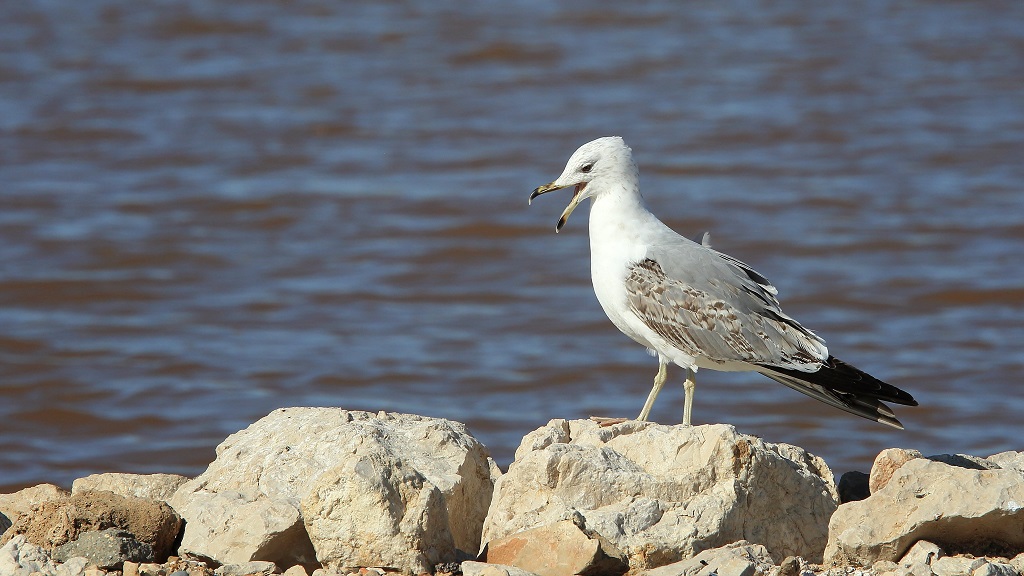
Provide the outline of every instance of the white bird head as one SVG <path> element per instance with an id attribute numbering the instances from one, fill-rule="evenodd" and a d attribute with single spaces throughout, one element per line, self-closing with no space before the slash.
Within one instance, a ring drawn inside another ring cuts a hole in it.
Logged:
<path id="1" fill-rule="evenodd" d="M 530 203 L 537 196 L 551 191 L 569 187 L 575 187 L 572 199 L 561 215 L 556 227 L 556 233 L 560 230 L 573 210 L 585 199 L 596 197 L 604 193 L 622 188 L 623 183 L 634 192 L 638 186 L 638 170 L 632 158 L 631 150 L 624 142 L 622 137 L 603 137 L 584 144 L 573 153 L 561 175 L 551 183 L 536 188 L 530 196 Z"/>

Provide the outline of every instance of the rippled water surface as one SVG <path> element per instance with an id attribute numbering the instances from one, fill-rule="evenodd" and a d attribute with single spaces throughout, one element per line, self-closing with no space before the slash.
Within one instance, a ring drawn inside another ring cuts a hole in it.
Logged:
<path id="1" fill-rule="evenodd" d="M 715 247 L 751 264 L 777 284 L 785 310 L 825 337 L 833 353 L 915 394 L 922 406 L 896 410 L 908 429 L 901 433 L 824 406 L 755 374 L 699 373 L 694 423 L 727 422 L 772 441 L 796 443 L 825 458 L 835 470 L 866 469 L 877 450 L 891 446 L 980 454 L 1023 448 L 1024 297 L 1024 2 L 698 3 L 434 3 L 204 2 L 144 3 L 113 1 L 6 3 L 0 21 L 0 367 L 0 488 L 8 490 L 44 481 L 67 485 L 79 475 L 109 471 L 199 473 L 223 438 L 280 406 L 313 405 L 408 412 L 465 421 L 505 467 L 522 435 L 553 418 L 636 415 L 649 388 L 657 363 L 607 322 L 590 288 L 586 212 L 581 209 L 557 237 L 552 230 L 569 192 L 525 203 L 531 188 L 555 178 L 576 146 L 597 136 L 621 134 L 633 148 L 651 209 L 689 238 L 710 230 Z M 679 421 L 683 387 L 671 385 L 652 412 L 663 423 Z"/>

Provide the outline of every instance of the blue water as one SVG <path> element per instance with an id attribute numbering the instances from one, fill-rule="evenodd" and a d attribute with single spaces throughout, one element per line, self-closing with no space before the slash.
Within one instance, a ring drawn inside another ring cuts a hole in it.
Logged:
<path id="1" fill-rule="evenodd" d="M 896 409 L 907 430 L 896 432 L 824 406 L 756 375 L 699 373 L 694 422 L 726 422 L 771 441 L 796 443 L 825 458 L 835 470 L 866 469 L 879 449 L 895 446 L 983 455 L 1018 448 L 1023 401 L 1014 389 L 1024 374 L 1024 189 L 1024 4 L 1018 2 L 676 3 L 456 4 L 266 2 L 145 4 L 113 0 L 88 3 L 52 1 L 4 5 L 0 22 L 0 362 L 0 488 L 10 489 L 108 471 L 199 473 L 223 438 L 280 406 L 313 405 L 410 412 L 465 421 L 504 467 L 522 436 L 552 418 L 635 415 L 647 394 L 657 363 L 606 321 L 591 290 L 584 209 L 556 237 L 552 228 L 568 197 L 551 194 L 526 207 L 529 190 L 556 177 L 576 146 L 601 135 L 622 135 L 633 148 L 651 209 L 689 238 L 710 230 L 715 247 L 749 263 L 777 284 L 785 310 L 826 338 L 832 353 L 914 394 L 922 406 Z M 673 424 L 681 411 L 681 386 L 670 386 L 654 408 L 654 419 Z"/>

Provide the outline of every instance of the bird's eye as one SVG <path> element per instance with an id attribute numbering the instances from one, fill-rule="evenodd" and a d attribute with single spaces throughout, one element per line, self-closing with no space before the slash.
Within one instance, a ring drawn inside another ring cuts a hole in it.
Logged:
<path id="1" fill-rule="evenodd" d="M 580 171 L 584 173 L 588 173 L 592 170 L 593 166 L 593 163 L 589 163 L 584 165 L 580 168 Z"/>

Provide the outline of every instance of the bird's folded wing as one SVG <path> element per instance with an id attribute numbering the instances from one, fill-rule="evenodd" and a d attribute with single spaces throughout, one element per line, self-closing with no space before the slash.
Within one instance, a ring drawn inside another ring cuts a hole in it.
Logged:
<path id="1" fill-rule="evenodd" d="M 625 283 L 628 303 L 633 313 L 649 328 L 666 341 L 688 355 L 716 362 L 736 361 L 809 371 L 816 370 L 829 354 L 821 339 L 782 312 L 775 297 L 775 288 L 762 276 L 740 262 L 693 243 L 692 247 L 649 248 L 647 258 L 629 266 Z"/>

